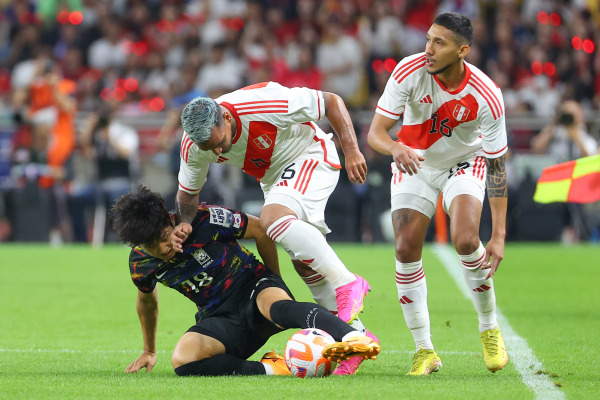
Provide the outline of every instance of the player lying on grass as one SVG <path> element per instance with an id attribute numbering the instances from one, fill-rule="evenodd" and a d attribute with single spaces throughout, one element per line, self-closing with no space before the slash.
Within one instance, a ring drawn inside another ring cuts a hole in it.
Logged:
<path id="1" fill-rule="evenodd" d="M 136 372 L 145 367 L 148 373 L 156 363 L 156 335 L 158 316 L 158 282 L 177 290 L 197 305 L 196 322 L 181 338 L 176 346 L 171 361 L 177 375 L 291 375 L 283 357 L 273 352 L 266 353 L 260 362 L 246 361 L 273 335 L 289 328 L 317 328 L 328 332 L 338 342 L 325 348 L 322 355 L 337 362 L 354 357 L 375 359 L 381 347 L 370 338 L 354 329 L 320 305 L 296 301 L 279 275 L 278 259 L 275 244 L 260 227 L 258 218 L 222 207 L 201 205 L 192 223 L 193 231 L 184 243 L 182 253 L 174 251 L 170 238 L 176 223 L 174 214 L 169 213 L 162 197 L 140 184 L 136 189 L 120 198 L 111 210 L 114 228 L 123 242 L 133 246 L 129 259 L 131 277 L 138 289 L 137 310 L 142 329 L 144 348 L 142 355 L 126 368 L 126 372 Z M 253 239 L 264 264 L 238 243 L 238 239 Z"/>

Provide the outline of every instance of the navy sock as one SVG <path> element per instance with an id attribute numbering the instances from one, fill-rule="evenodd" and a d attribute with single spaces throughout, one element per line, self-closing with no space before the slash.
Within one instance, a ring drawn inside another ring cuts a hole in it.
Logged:
<path id="1" fill-rule="evenodd" d="M 188 363 L 176 368 L 175 373 L 180 376 L 188 376 L 192 375 L 199 376 L 211 376 L 234 375 L 266 375 L 264 366 L 260 362 L 244 360 L 228 354 L 220 354 L 213 357 Z"/>
<path id="2" fill-rule="evenodd" d="M 271 320 L 284 328 L 315 328 L 320 329 L 328 333 L 337 341 L 341 341 L 346 334 L 355 330 L 325 308 L 315 303 L 299 302 L 288 300 L 281 300 L 273 303 L 270 310 Z"/>

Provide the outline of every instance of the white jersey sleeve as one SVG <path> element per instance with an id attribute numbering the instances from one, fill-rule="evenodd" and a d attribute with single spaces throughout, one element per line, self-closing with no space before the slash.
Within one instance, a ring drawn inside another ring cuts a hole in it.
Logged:
<path id="1" fill-rule="evenodd" d="M 297 123 L 303 123 L 321 120 L 325 115 L 325 105 L 323 93 L 321 91 L 302 87 L 289 88 L 288 103 L 288 112 L 292 120 Z"/>
<path id="2" fill-rule="evenodd" d="M 179 189 L 190 194 L 195 194 L 199 193 L 206 181 L 210 162 L 210 155 L 215 153 L 202 151 L 192 142 L 188 135 L 184 132 L 181 143 L 180 154 L 181 159 L 179 173 L 178 172 Z"/>
<path id="3" fill-rule="evenodd" d="M 497 87 L 493 81 L 483 74 L 479 73 L 474 83 L 480 91 L 489 107 L 481 107 L 481 118 L 479 130 L 482 138 L 482 149 L 486 158 L 496 158 L 501 156 L 508 151 L 505 115 L 505 108 L 501 90 Z M 470 69 L 475 69 L 472 65 Z"/>
<path id="4" fill-rule="evenodd" d="M 384 91 L 377 104 L 376 112 L 386 117 L 396 120 L 404 113 L 405 106 L 410 96 L 411 90 L 409 80 L 405 79 L 416 70 L 422 67 L 425 62 L 425 57 L 424 53 L 420 53 L 404 58 L 399 62 L 388 80 Z"/>

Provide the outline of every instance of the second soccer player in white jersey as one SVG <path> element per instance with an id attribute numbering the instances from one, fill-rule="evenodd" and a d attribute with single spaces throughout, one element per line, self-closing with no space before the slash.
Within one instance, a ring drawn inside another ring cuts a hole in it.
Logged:
<path id="1" fill-rule="evenodd" d="M 259 220 L 262 227 L 270 238 L 281 245 L 291 256 L 296 270 L 310 289 L 315 300 L 357 329 L 365 330 L 357 315 L 363 309 L 363 298 L 370 289 L 367 281 L 349 271 L 326 241 L 324 236 L 329 230 L 323 218 L 326 202 L 337 184 L 341 167 L 332 136 L 322 131 L 314 122 L 326 117 L 339 139 L 345 156 L 345 165 L 350 181 L 364 183 L 368 167 L 359 149 L 351 119 L 343 101 L 338 95 L 306 88 L 288 88 L 274 82 L 266 82 L 249 86 L 214 99 L 203 97 L 194 99 L 184 109 L 181 118 L 184 133 L 181 145 L 181 160 L 176 204 L 182 223 L 175 228 L 173 235 L 173 245 L 178 250 L 191 231 L 190 223 L 197 212 L 200 191 L 206 180 L 210 163 L 227 163 L 235 165 L 258 180 L 264 193 L 265 201 Z M 363 358 L 357 357 L 341 362 L 334 374 L 343 375 L 354 374 Z M 378 339 L 369 332 L 365 332 L 374 340 Z"/>
<path id="2" fill-rule="evenodd" d="M 497 323 L 493 277 L 504 254 L 507 189 L 505 158 L 507 147 L 503 99 L 500 89 L 481 70 L 463 60 L 470 50 L 473 34 L 471 22 L 467 17 L 456 13 L 446 13 L 436 17 L 428 32 L 425 52 L 402 59 L 391 75 L 380 99 L 369 131 L 368 142 L 376 151 L 393 157 L 391 187 L 392 218 L 396 243 L 396 280 L 398 295 L 406 323 L 412 333 L 417 349 L 408 375 L 426 375 L 439 369 L 442 364 L 431 341 L 426 281 L 422 263 L 422 251 L 428 227 L 435 210 L 439 193 L 443 194 L 443 207 L 449 216 L 452 243 L 458 253 L 479 319 L 479 327 L 486 367 L 493 372 L 502 369 L 509 358 Z M 492 235 L 485 248 L 479 237 L 479 227 L 486 182 L 492 217 Z M 402 125 L 396 142 L 388 134 L 401 116 Z"/>

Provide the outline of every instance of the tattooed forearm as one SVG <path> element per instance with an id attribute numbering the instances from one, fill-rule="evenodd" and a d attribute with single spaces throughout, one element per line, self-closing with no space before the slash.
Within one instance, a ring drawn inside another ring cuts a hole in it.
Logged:
<path id="1" fill-rule="evenodd" d="M 488 169 L 486 183 L 487 183 L 488 197 L 507 197 L 507 182 L 505 164 L 506 155 L 502 155 L 501 157 L 491 159 L 486 157 L 487 171 Z"/>

